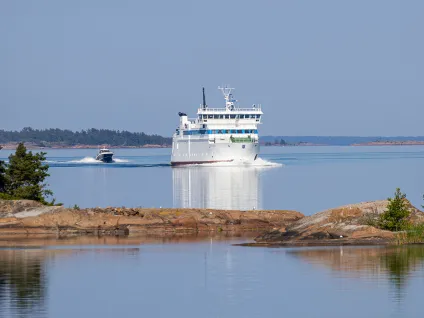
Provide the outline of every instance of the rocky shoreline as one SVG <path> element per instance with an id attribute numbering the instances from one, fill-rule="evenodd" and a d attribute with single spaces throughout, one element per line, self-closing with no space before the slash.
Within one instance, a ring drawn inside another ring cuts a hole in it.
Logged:
<path id="1" fill-rule="evenodd" d="M 259 210 L 249 211 L 201 209 L 137 208 L 108 208 L 73 209 L 56 206 L 44 206 L 36 202 L 27 200 L 8 201 L 0 199 L 0 237 L 6 235 L 32 235 L 39 234 L 60 236 L 79 235 L 119 236 L 138 235 L 163 235 L 203 233 L 217 233 L 224 232 L 239 233 L 256 231 L 262 232 L 286 226 L 305 216 L 297 211 L 279 210 L 263 211 Z"/>
<path id="2" fill-rule="evenodd" d="M 381 245 L 396 244 L 396 233 L 379 229 L 371 225 L 387 207 L 387 200 L 358 203 L 335 208 L 320 212 L 310 216 L 305 216 L 300 212 L 289 210 L 254 210 L 250 211 L 172 208 L 118 208 L 114 207 L 79 209 L 66 208 L 61 206 L 45 206 L 35 201 L 23 200 L 12 201 L 0 200 L 0 238 L 21 236 L 52 236 L 56 237 L 83 236 L 133 236 L 160 237 L 200 235 L 213 235 L 223 233 L 227 235 L 238 235 L 246 233 L 255 233 L 254 242 L 241 244 L 245 246 L 323 246 L 346 245 Z M 410 204 L 410 223 L 424 223 L 424 213 Z"/>
<path id="3" fill-rule="evenodd" d="M 388 200 L 382 200 L 380 201 L 366 202 L 338 207 L 317 213 L 313 215 L 305 217 L 292 223 L 288 226 L 265 233 L 255 238 L 255 243 L 250 243 L 244 244 L 250 246 L 321 246 L 344 245 L 380 245 L 397 244 L 397 238 L 396 233 L 380 229 L 372 226 L 383 212 L 387 209 Z M 424 223 L 424 213 L 408 203 L 410 212 L 409 221 L 412 223 Z"/>

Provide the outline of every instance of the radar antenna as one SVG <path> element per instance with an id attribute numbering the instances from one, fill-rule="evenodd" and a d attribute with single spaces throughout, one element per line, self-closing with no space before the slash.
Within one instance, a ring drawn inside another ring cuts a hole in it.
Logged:
<path id="1" fill-rule="evenodd" d="M 226 101 L 226 106 L 227 110 L 234 110 L 234 108 L 235 102 L 238 100 L 233 99 L 232 90 L 234 90 L 234 88 L 230 88 L 226 86 L 224 87 L 220 87 L 219 85 L 218 90 L 219 88 L 222 92 Z"/>

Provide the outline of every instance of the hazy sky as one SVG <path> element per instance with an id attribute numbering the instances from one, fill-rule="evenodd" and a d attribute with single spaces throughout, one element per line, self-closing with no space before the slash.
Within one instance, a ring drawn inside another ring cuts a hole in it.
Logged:
<path id="1" fill-rule="evenodd" d="M 65 128 L 76 130 L 93 127 L 141 131 L 171 136 L 178 122 L 177 111 L 184 111 L 193 117 L 201 100 L 201 88 L 205 85 L 208 105 L 223 107 L 224 101 L 216 86 L 227 83 L 236 88 L 235 96 L 244 107 L 261 102 L 265 114 L 260 134 L 299 135 L 424 135 L 424 0 L 318 0 L 240 1 L 224 0 L 205 1 L 199 0 L 135 1 L 115 0 L 52 1 L 40 0 L 34 1 L 0 0 L 0 129 L 20 129 L 26 126 L 37 128 Z"/>

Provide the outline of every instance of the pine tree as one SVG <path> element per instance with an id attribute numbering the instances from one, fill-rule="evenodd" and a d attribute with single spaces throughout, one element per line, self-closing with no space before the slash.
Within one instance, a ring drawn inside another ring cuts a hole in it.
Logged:
<path id="1" fill-rule="evenodd" d="M 20 143 L 17 148 L 15 154 L 9 155 L 9 163 L 7 166 L 5 173 L 5 193 L 15 198 L 35 200 L 47 204 L 45 197 L 52 195 L 52 191 L 46 189 L 45 179 L 50 175 L 47 172 L 49 168 L 48 165 L 44 164 L 46 153 L 43 152 L 34 154 L 31 151 L 27 152 L 27 150 L 23 143 Z"/>
<path id="2" fill-rule="evenodd" d="M 389 202 L 387 206 L 387 210 L 380 216 L 380 224 L 381 228 L 392 231 L 396 231 L 401 230 L 405 228 L 407 224 L 407 219 L 411 213 L 408 208 L 408 204 L 406 199 L 406 195 L 401 192 L 399 188 L 397 188 L 395 194 L 394 198 L 388 198 Z"/>
<path id="3" fill-rule="evenodd" d="M 0 160 L 0 193 L 4 193 L 5 189 L 6 179 L 5 173 L 6 171 L 6 167 L 5 162 Z"/>

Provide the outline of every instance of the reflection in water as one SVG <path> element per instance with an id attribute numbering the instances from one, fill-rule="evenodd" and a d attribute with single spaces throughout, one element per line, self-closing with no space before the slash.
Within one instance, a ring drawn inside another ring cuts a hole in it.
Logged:
<path id="1" fill-rule="evenodd" d="M 400 301 L 404 295 L 403 292 L 407 285 L 408 278 L 421 271 L 424 267 L 424 246 L 415 246 L 382 247 L 356 248 L 347 248 L 307 249 L 289 251 L 289 255 L 295 256 L 307 261 L 312 264 L 325 265 L 335 271 L 343 271 L 358 277 L 371 274 L 378 276 L 382 274 L 386 276 L 388 280 L 394 289 L 394 299 Z"/>
<path id="2" fill-rule="evenodd" d="M 180 167 L 172 169 L 173 181 L 173 207 L 192 208 L 230 209 L 241 210 L 262 209 L 262 203 L 260 181 L 260 172 L 265 168 L 256 167 L 252 166 L 248 167 L 206 167 L 193 166 L 189 167 Z"/>
<path id="3" fill-rule="evenodd" d="M 399 300 L 403 295 L 403 291 L 406 287 L 408 278 L 412 276 L 413 273 L 424 267 L 424 248 L 421 246 L 412 246 L 408 247 L 399 247 L 387 250 L 387 252 L 381 258 L 381 264 L 386 270 L 391 283 L 395 289 L 395 298 Z"/>
<path id="4" fill-rule="evenodd" d="M 17 314 L 17 316 L 31 317 L 35 312 L 39 316 L 45 311 L 44 306 L 44 301 L 46 294 L 46 276 L 44 262 L 45 255 L 43 251 L 35 250 L 10 250 L 6 251 L 0 251 L 0 304 L 1 312 L 6 314 L 6 316 Z M 10 308 L 9 312 L 5 308 Z"/>
<path id="5" fill-rule="evenodd" d="M 71 247 L 62 247 L 59 249 L 55 248 L 47 250 L 43 249 L 22 249 L 0 250 L 0 317 L 50 317 L 48 304 L 51 297 L 48 292 L 49 278 L 49 268 L 51 268 L 50 260 L 54 261 L 58 256 L 63 260 L 68 260 L 80 258 L 84 256 L 99 255 L 103 261 L 111 261 L 125 257 L 127 261 L 132 259 L 135 260 L 140 256 L 140 250 L 138 247 L 124 248 L 102 248 L 98 249 Z"/>

